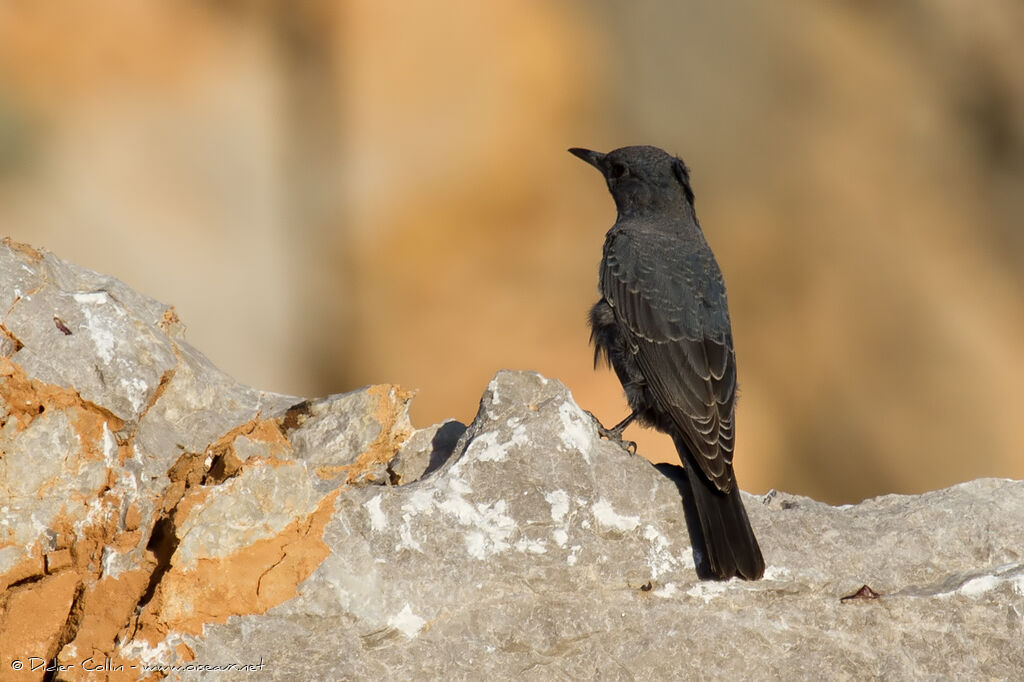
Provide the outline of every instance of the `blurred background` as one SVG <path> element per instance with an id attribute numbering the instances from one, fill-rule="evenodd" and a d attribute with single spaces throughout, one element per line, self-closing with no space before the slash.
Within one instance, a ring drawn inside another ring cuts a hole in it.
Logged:
<path id="1" fill-rule="evenodd" d="M 728 282 L 741 383 L 736 466 L 742 487 L 758 493 L 774 487 L 840 503 L 889 492 L 919 492 L 982 476 L 1024 477 L 1024 43 L 1024 6 L 1017 0 L 902 0 L 898 2 L 605 2 L 520 0 L 514 3 L 310 0 L 113 0 L 106 2 L 0 0 L 0 232 L 115 277 L 177 309 L 193 343 L 233 376 L 254 387 L 309 397 L 347 391 L 368 383 L 394 382 L 420 390 L 411 414 L 417 427 L 452 417 L 469 422 L 488 379 L 500 368 L 532 369 L 567 383 L 578 402 L 611 426 L 627 413 L 621 390 L 610 370 L 593 371 L 585 313 L 596 299 L 597 264 L 615 210 L 599 174 L 564 151 L 574 145 L 605 151 L 629 144 L 655 144 L 682 156 L 691 167 L 699 217 Z M 633 427 L 627 433 L 650 459 L 675 461 L 669 438 Z"/>

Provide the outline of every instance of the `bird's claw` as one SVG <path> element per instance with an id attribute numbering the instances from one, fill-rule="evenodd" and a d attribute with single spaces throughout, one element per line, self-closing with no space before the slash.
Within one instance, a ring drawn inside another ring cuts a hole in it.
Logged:
<path id="1" fill-rule="evenodd" d="M 598 432 L 601 437 L 610 441 L 617 442 L 621 447 L 632 455 L 636 455 L 637 451 L 637 444 L 633 441 L 624 440 L 622 434 L 628 422 L 619 425 L 610 429 L 603 426 L 599 420 L 590 411 L 585 411 L 596 423 Z"/>
<path id="2" fill-rule="evenodd" d="M 600 435 L 607 440 L 618 443 L 619 445 L 631 455 L 636 455 L 637 451 L 637 446 L 636 442 L 623 439 L 621 431 L 617 431 L 613 429 L 606 429 L 602 426 L 599 430 Z"/>

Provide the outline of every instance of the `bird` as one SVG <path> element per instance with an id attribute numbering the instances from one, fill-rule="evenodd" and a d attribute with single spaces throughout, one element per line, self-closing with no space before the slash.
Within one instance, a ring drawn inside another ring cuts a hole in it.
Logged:
<path id="1" fill-rule="evenodd" d="M 599 274 L 600 299 L 588 313 L 596 368 L 602 359 L 610 364 L 622 385 L 631 413 L 611 430 L 599 426 L 602 436 L 622 440 L 622 431 L 634 421 L 672 436 L 692 492 L 704 548 L 708 577 L 722 581 L 735 577 L 755 581 L 764 575 L 765 563 L 742 501 L 733 468 L 737 382 L 736 361 L 724 278 L 696 217 L 689 169 L 681 159 L 654 146 L 628 146 L 604 153 L 574 147 L 568 151 L 602 172 L 617 209 L 617 220 L 606 234 Z"/>

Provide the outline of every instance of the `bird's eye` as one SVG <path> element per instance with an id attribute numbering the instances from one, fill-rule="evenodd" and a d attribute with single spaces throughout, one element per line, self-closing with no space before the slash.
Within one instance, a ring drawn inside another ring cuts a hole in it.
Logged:
<path id="1" fill-rule="evenodd" d="M 626 174 L 626 165 L 617 162 L 612 165 L 611 170 L 611 176 L 614 178 L 620 178 Z"/>

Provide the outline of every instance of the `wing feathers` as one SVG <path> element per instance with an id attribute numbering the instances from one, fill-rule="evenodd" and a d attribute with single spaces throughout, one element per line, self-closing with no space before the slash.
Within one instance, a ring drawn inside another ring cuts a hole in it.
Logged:
<path id="1" fill-rule="evenodd" d="M 617 323 L 628 344 L 637 348 L 637 358 L 654 395 L 675 424 L 704 474 L 723 492 L 728 492 L 734 484 L 731 465 L 734 445 L 734 412 L 736 381 L 735 356 L 729 331 L 724 287 L 716 266 L 713 270 L 718 279 L 705 286 L 693 286 L 705 273 L 697 271 L 705 265 L 693 259 L 687 250 L 680 251 L 677 258 L 642 258 L 638 245 L 621 232 L 606 243 L 604 265 L 601 275 L 602 293 L 613 309 Z M 655 271 L 652 264 L 672 263 L 671 271 Z"/>

